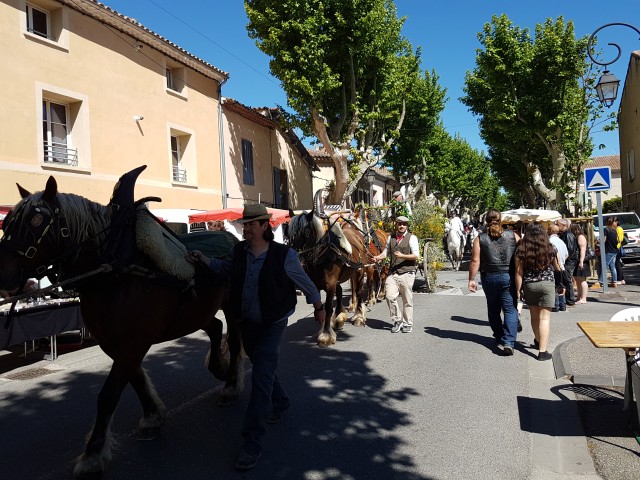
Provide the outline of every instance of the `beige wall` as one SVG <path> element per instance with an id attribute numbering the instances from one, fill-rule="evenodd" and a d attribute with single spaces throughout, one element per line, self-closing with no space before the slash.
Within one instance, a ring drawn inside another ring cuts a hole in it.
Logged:
<path id="1" fill-rule="evenodd" d="M 45 39 L 25 31 L 25 0 L 0 0 L 0 51 L 4 73 L 0 78 L 0 92 L 3 107 L 0 121 L 0 204 L 14 204 L 18 199 L 16 181 L 29 190 L 41 190 L 50 174 L 55 176 L 61 191 L 76 193 L 102 203 L 108 202 L 114 185 L 122 173 L 142 164 L 149 165 L 136 184 L 136 197 L 152 195 L 162 197 L 164 208 L 195 208 L 208 209 L 221 207 L 221 181 L 217 114 L 218 102 L 218 82 L 186 66 L 186 87 L 182 95 L 167 91 L 164 70 L 167 60 L 165 55 L 146 44 L 138 51 L 132 46 L 140 42 L 93 19 L 57 2 L 35 0 L 36 4 L 54 9 L 63 26 L 58 42 Z M 42 97 L 69 104 L 72 120 L 71 145 L 78 149 L 78 167 L 44 164 L 42 141 Z M 173 131 L 190 137 L 184 167 L 187 171 L 187 184 L 173 182 L 169 134 Z M 132 118 L 139 114 L 145 119 L 137 123 Z"/>
<path id="2" fill-rule="evenodd" d="M 280 130 L 260 125 L 235 112 L 223 107 L 224 140 L 227 189 L 228 195 L 227 207 L 240 207 L 247 203 L 260 201 L 274 204 L 273 167 L 287 171 L 288 183 L 289 209 L 310 209 L 312 204 L 311 175 L 307 164 L 285 138 Z M 253 148 L 254 185 L 244 185 L 243 179 L 242 139 L 251 140 Z"/>
<path id="3" fill-rule="evenodd" d="M 623 94 L 621 98 L 620 111 L 618 116 L 619 128 L 620 154 L 622 189 L 622 197 L 625 210 L 640 211 L 640 112 L 640 51 L 635 51 L 631 56 L 624 85 Z M 635 177 L 632 176 L 635 171 Z"/>

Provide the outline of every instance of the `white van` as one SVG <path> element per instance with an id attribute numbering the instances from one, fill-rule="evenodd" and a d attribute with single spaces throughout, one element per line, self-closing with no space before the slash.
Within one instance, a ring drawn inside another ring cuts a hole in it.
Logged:
<path id="1" fill-rule="evenodd" d="M 640 258 L 640 217 L 634 212 L 619 212 L 617 213 L 611 213 L 603 214 L 603 221 L 606 223 L 607 218 L 613 216 L 618 218 L 619 224 L 627 234 L 629 240 L 628 244 L 624 246 L 626 257 Z M 594 227 L 594 231 L 596 238 L 599 238 L 599 230 L 598 217 L 597 215 L 593 217 Z"/>

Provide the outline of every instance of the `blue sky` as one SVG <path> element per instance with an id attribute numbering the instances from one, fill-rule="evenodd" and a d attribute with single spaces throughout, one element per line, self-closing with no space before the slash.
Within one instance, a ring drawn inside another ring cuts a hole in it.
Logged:
<path id="1" fill-rule="evenodd" d="M 451 135 L 458 133 L 478 150 L 485 150 L 485 145 L 479 137 L 476 118 L 457 100 L 462 94 L 465 72 L 475 67 L 475 51 L 479 46 L 477 34 L 492 15 L 507 14 L 516 25 L 533 30 L 536 24 L 561 15 L 567 20 L 573 20 L 577 36 L 588 35 L 603 24 L 614 22 L 630 23 L 640 30 L 640 3 L 636 0 L 597 1 L 593 0 L 451 0 L 447 1 L 415 0 L 395 0 L 399 15 L 407 17 L 403 33 L 413 45 L 423 47 L 423 69 L 435 69 L 439 76 L 441 85 L 446 87 L 449 99 L 442 116 L 444 124 Z M 247 21 L 242 0 L 135 0 L 105 0 L 104 4 L 124 15 L 134 18 L 148 28 L 195 55 L 229 73 L 230 78 L 223 88 L 223 94 L 250 106 L 286 106 L 286 98 L 277 80 L 269 74 L 268 59 L 255 45 L 246 32 Z M 640 39 L 632 29 L 625 27 L 609 27 L 600 33 L 599 46 L 614 41 L 622 48 L 622 58 L 608 68 L 624 82 L 630 51 L 640 50 Z M 617 132 L 599 132 L 594 135 L 595 144 L 605 144 L 606 148 L 594 151 L 594 156 L 619 153 Z M 608 55 L 607 61 L 615 56 L 615 49 L 610 47 L 603 52 Z"/>

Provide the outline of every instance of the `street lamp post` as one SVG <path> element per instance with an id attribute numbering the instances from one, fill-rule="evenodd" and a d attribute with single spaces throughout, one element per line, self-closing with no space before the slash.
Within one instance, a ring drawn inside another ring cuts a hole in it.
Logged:
<path id="1" fill-rule="evenodd" d="M 609 107 L 616 101 L 620 81 L 607 69 L 608 65 L 615 63 L 621 56 L 621 49 L 619 45 L 615 43 L 607 43 L 617 49 L 617 54 L 614 59 L 608 62 L 600 62 L 592 56 L 592 51 L 595 38 L 598 32 L 605 28 L 612 26 L 625 26 L 630 28 L 640 35 L 640 30 L 629 23 L 616 22 L 603 25 L 594 31 L 589 38 L 587 46 L 587 53 L 593 63 L 603 66 L 604 68 L 603 74 L 595 87 L 600 101 L 604 106 Z"/>
<path id="2" fill-rule="evenodd" d="M 621 56 L 621 49 L 619 45 L 615 43 L 607 43 L 617 49 L 617 54 L 613 60 L 606 62 L 600 62 L 592 56 L 592 51 L 595 38 L 598 32 L 610 26 L 625 26 L 630 28 L 640 35 L 640 30 L 630 24 L 619 22 L 615 22 L 606 24 L 596 29 L 589 38 L 587 45 L 587 53 L 593 63 L 603 66 L 604 68 L 603 74 L 595 87 L 600 101 L 606 108 L 612 106 L 616 99 L 620 82 L 606 67 L 616 62 Z M 600 253 L 601 277 L 603 293 L 607 293 L 607 279 L 605 255 L 605 237 L 603 225 L 601 191 L 596 191 L 597 214 L 598 218 L 600 234 L 599 233 Z"/>

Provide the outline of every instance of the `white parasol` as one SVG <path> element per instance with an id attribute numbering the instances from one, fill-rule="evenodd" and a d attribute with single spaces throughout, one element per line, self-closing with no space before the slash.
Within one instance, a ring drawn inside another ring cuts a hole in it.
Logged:
<path id="1" fill-rule="evenodd" d="M 562 218 L 562 216 L 558 211 L 554 210 L 528 209 L 521 208 L 519 209 L 509 210 L 501 213 L 503 223 L 514 223 L 518 221 L 527 222 L 548 222 L 557 220 Z"/>

